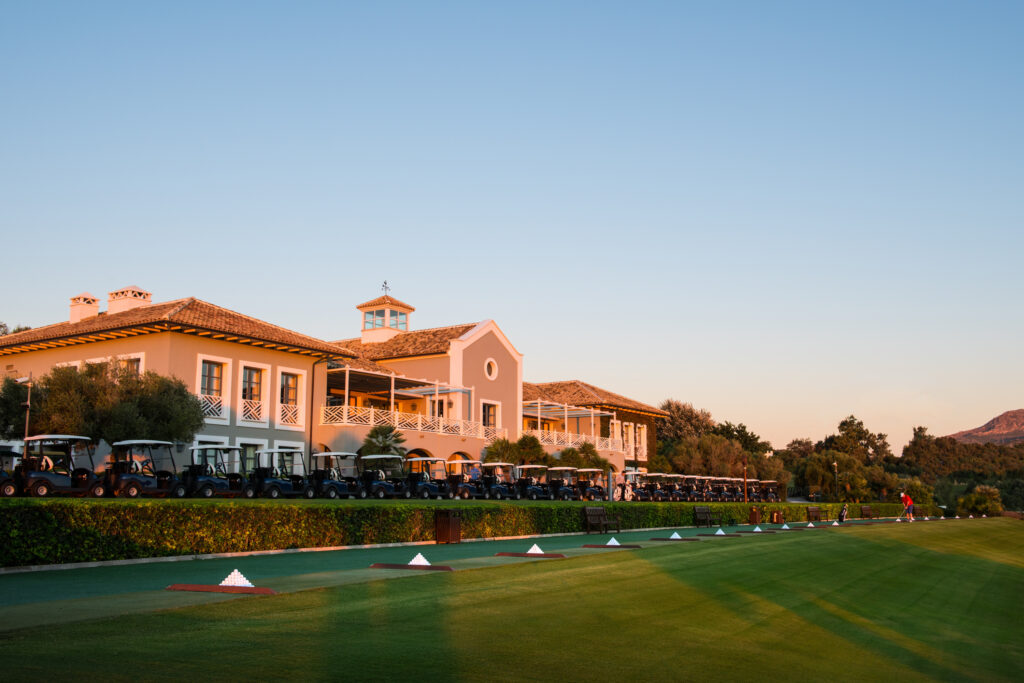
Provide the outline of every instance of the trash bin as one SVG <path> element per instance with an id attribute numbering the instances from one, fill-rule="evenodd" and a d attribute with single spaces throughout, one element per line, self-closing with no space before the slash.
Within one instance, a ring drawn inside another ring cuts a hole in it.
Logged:
<path id="1" fill-rule="evenodd" d="M 445 509 L 435 511 L 435 540 L 437 544 L 448 543 L 461 543 L 461 512 L 457 510 Z"/>
<path id="2" fill-rule="evenodd" d="M 760 510 L 756 507 L 751 507 L 749 513 L 749 524 L 760 524 L 761 520 L 761 514 Z"/>
<path id="3" fill-rule="evenodd" d="M 783 514 L 781 511 L 773 511 L 771 514 L 772 523 L 781 524 L 785 522 Z"/>

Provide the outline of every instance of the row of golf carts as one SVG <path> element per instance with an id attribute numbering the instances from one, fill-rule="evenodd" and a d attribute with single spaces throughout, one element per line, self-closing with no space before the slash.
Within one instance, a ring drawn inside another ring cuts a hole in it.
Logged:
<path id="1" fill-rule="evenodd" d="M 166 441 L 130 440 L 113 443 L 107 468 L 97 473 L 93 445 L 88 437 L 65 435 L 42 435 L 26 438 L 24 454 L 9 453 L 0 472 L 0 495 L 46 497 L 54 494 L 93 497 L 117 496 L 128 498 L 143 496 L 175 498 L 194 497 L 341 498 L 506 499 L 595 500 L 605 497 L 600 470 L 482 462 L 478 460 L 447 461 L 441 458 L 328 452 L 313 454 L 310 474 L 295 473 L 296 450 L 264 449 L 249 457 L 237 446 L 201 446 L 190 449 L 190 462 L 179 469 L 175 459 L 175 445 Z"/>
<path id="2" fill-rule="evenodd" d="M 777 481 L 766 480 L 675 474 L 631 472 L 627 471 L 617 493 L 617 499 L 632 501 L 746 502 L 775 502 L 779 501 Z"/>
<path id="3" fill-rule="evenodd" d="M 313 454 L 309 475 L 296 466 L 297 450 L 265 449 L 249 456 L 238 446 L 209 445 L 190 448 L 189 462 L 179 469 L 175 459 L 175 445 L 166 441 L 130 440 L 113 443 L 107 468 L 97 473 L 92 443 L 86 436 L 42 435 L 26 438 L 24 455 L 8 454 L 0 464 L 0 496 L 28 495 L 41 498 L 56 494 L 96 497 L 113 496 L 132 498 L 143 496 L 178 498 L 187 497 L 361 498 L 602 500 L 608 497 L 601 469 L 557 467 L 464 459 L 450 461 L 434 457 L 405 457 L 397 455 L 332 452 Z M 743 479 L 627 471 L 613 493 L 617 500 L 658 501 L 744 501 Z M 746 480 L 746 500 L 777 501 L 775 481 Z"/>

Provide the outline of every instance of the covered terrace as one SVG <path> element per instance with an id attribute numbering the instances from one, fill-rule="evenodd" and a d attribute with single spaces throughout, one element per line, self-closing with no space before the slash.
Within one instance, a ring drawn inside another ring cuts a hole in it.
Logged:
<path id="1" fill-rule="evenodd" d="M 523 415 L 524 427 L 523 434 L 533 435 L 544 445 L 560 447 L 578 447 L 585 443 L 592 443 L 598 450 L 623 451 L 623 446 L 621 439 L 600 436 L 601 418 L 607 418 L 610 424 L 609 433 L 615 434 L 616 413 L 592 407 L 581 407 L 537 399 L 523 402 Z M 575 431 L 570 431 L 570 427 L 575 427 Z M 534 430 L 526 425 L 535 426 Z"/>

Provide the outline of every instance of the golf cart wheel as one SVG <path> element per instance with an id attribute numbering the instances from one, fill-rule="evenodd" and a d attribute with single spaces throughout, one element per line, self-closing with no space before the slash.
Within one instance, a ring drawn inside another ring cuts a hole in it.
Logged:
<path id="1" fill-rule="evenodd" d="M 564 501 L 568 501 L 572 500 L 572 496 L 571 495 L 567 493 L 568 494 L 563 494 L 562 499 Z"/>
<path id="2" fill-rule="evenodd" d="M 491 496 L 490 492 L 485 492 L 483 497 L 485 498 L 483 499 L 490 499 L 491 497 Z"/>
<path id="3" fill-rule="evenodd" d="M 101 483 L 96 483 L 91 486 L 89 490 L 89 496 L 97 498 L 102 498 L 106 493 L 106 487 Z"/>
<path id="4" fill-rule="evenodd" d="M 253 498 L 256 496 L 256 492 L 255 488 L 252 484 L 248 483 L 242 488 L 242 493 L 243 497 L 248 498 Z"/>
<path id="5" fill-rule="evenodd" d="M 51 491 L 49 483 L 45 481 L 38 481 L 30 490 L 32 497 L 38 497 L 43 498 L 48 496 Z"/>
<path id="6" fill-rule="evenodd" d="M 12 482 L 8 481 L 3 484 L 0 488 L 0 496 L 5 497 L 12 497 L 17 494 L 17 489 L 16 485 Z"/>
<path id="7" fill-rule="evenodd" d="M 496 500 L 501 500 L 503 496 L 502 495 L 499 491 L 496 491 L 492 497 Z"/>
<path id="8" fill-rule="evenodd" d="M 412 493 L 411 489 L 406 489 L 403 493 L 403 495 L 405 499 L 409 499 L 412 497 Z"/>
<path id="9" fill-rule="evenodd" d="M 550 493 L 549 495 L 549 499 L 552 501 L 556 500 L 556 494 L 554 493 Z"/>
<path id="10" fill-rule="evenodd" d="M 531 494 L 530 492 L 530 499 L 536 501 L 538 498 L 538 496 L 536 492 L 532 492 Z"/>
<path id="11" fill-rule="evenodd" d="M 362 487 L 359 491 L 358 497 L 361 499 L 366 499 L 369 495 L 366 489 Z"/>
<path id="12" fill-rule="evenodd" d="M 184 498 L 186 495 L 186 488 L 183 484 L 179 483 L 173 486 L 170 490 L 169 497 L 172 498 Z"/>
<path id="13" fill-rule="evenodd" d="M 378 488 L 374 493 L 375 498 L 379 499 L 383 499 L 386 497 L 386 493 L 384 489 L 382 488 Z"/>
<path id="14" fill-rule="evenodd" d="M 266 493 L 266 496 L 271 499 L 275 499 L 279 498 L 281 494 L 279 488 L 275 486 L 269 489 Z"/>
<path id="15" fill-rule="evenodd" d="M 200 497 L 205 498 L 212 498 L 214 495 L 214 488 L 210 485 L 204 485 L 198 492 Z"/>
<path id="16" fill-rule="evenodd" d="M 422 489 L 420 493 L 420 497 L 425 500 L 429 499 L 430 497 L 430 493 L 428 489 L 424 488 L 425 489 Z"/>
<path id="17" fill-rule="evenodd" d="M 521 500 L 522 496 L 521 492 L 517 491 L 514 494 L 514 499 L 517 500 Z"/>
<path id="18" fill-rule="evenodd" d="M 303 490 L 302 494 L 305 499 L 312 499 L 315 497 L 316 493 L 315 489 L 311 486 L 306 486 Z"/>
<path id="19" fill-rule="evenodd" d="M 449 490 L 446 495 L 446 497 L 450 500 L 455 498 L 455 492 L 451 490 Z M 441 498 L 439 495 L 439 499 Z"/>
<path id="20" fill-rule="evenodd" d="M 469 491 L 464 489 L 460 493 L 460 497 L 464 500 L 470 499 L 470 495 Z"/>
<path id="21" fill-rule="evenodd" d="M 126 498 L 138 498 L 141 494 L 141 489 L 138 484 L 134 482 L 130 482 L 121 489 L 121 495 Z"/>
<path id="22" fill-rule="evenodd" d="M 338 489 L 332 486 L 327 488 L 325 494 L 328 499 L 338 499 L 339 495 Z"/>

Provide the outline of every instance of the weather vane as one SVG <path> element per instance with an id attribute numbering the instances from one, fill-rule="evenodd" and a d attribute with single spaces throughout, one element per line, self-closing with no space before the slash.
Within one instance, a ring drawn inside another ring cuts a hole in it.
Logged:
<path id="1" fill-rule="evenodd" d="M 386 280 L 385 280 L 382 285 L 382 289 L 384 292 L 385 296 L 389 296 L 390 288 Z"/>

